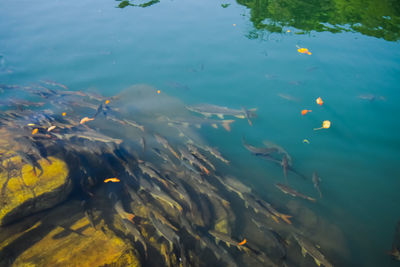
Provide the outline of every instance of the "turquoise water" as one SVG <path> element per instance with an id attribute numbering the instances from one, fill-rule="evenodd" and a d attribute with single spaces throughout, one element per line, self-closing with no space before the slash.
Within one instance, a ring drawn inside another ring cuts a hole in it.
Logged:
<path id="1" fill-rule="evenodd" d="M 398 41 L 389 41 L 355 32 L 334 33 L 313 31 L 299 36 L 297 29 L 289 26 L 280 33 L 262 32 L 258 38 L 248 38 L 254 27 L 250 20 L 250 10 L 236 2 L 178 0 L 161 2 L 147 8 L 127 7 L 123 9 L 116 8 L 119 2 L 107 1 L 7 1 L 0 2 L 0 84 L 22 84 L 48 79 L 65 84 L 72 90 L 94 90 L 111 97 L 132 84 L 146 83 L 189 104 L 209 103 L 237 108 L 241 107 L 258 108 L 258 117 L 250 128 L 245 120 L 236 120 L 230 133 L 210 128 L 201 131 L 209 142 L 220 149 L 232 162 L 231 172 L 239 173 L 245 183 L 256 188 L 260 194 L 271 195 L 285 203 L 292 199 L 276 190 L 274 183 L 283 181 L 281 169 L 249 154 L 240 143 L 243 134 L 251 144 L 261 145 L 263 140 L 270 140 L 286 148 L 293 158 L 295 167 L 310 177 L 316 169 L 322 178 L 321 187 L 324 198 L 315 205 L 297 201 L 339 228 L 345 240 L 338 241 L 344 252 L 330 261 L 339 266 L 393 266 L 397 264 L 384 252 L 390 249 L 395 225 L 400 218 L 398 206 L 400 202 L 399 140 L 400 126 L 397 116 L 400 112 L 399 100 L 400 70 L 400 45 Z M 292 186 L 307 194 L 317 196 L 312 183 L 299 180 L 294 176 L 288 176 Z M 313 131 L 325 120 L 330 120 L 333 124 L 329 130 Z M 312 52 L 311 56 L 298 53 L 296 45 L 307 48 Z M 366 93 L 378 96 L 373 102 L 357 97 Z M 324 105 L 319 106 L 314 102 L 317 97 L 324 99 Z M 302 116 L 301 109 L 311 109 L 312 113 Z M 231 3 L 227 8 L 221 8 L 222 3 Z M 303 144 L 302 139 L 308 139 L 311 144 Z"/>

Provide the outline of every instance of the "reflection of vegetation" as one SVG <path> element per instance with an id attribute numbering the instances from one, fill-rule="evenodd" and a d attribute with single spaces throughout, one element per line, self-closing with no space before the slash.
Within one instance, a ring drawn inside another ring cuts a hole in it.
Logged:
<path id="1" fill-rule="evenodd" d="M 344 31 L 355 31 L 367 35 L 386 39 L 384 40 L 395 41 L 400 39 L 400 2 L 397 0 L 278 0 L 238 0 L 238 3 L 251 9 L 251 15 L 250 19 L 255 26 L 255 30 L 248 35 L 252 38 L 257 38 L 258 34 L 264 30 L 277 33 L 284 32 L 283 27 L 294 27 L 304 32 L 317 31 L 329 31 L 334 33 Z"/>
<path id="2" fill-rule="evenodd" d="M 230 4 L 229 3 L 227 4 L 222 4 L 220 5 L 224 8 L 227 8 Z"/>
<path id="3" fill-rule="evenodd" d="M 147 7 L 157 3 L 161 1 L 157 0 L 151 0 L 147 2 L 140 4 L 134 4 L 129 1 L 125 0 L 123 2 L 122 0 L 118 6 L 118 8 L 124 8 L 128 6 L 145 7 Z M 119 1 L 121 0 L 116 0 Z"/>

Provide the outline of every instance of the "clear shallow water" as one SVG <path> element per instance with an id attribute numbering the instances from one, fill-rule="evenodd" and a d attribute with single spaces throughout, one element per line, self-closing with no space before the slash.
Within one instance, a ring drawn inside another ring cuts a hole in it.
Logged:
<path id="1" fill-rule="evenodd" d="M 345 249 L 349 251 L 347 255 L 339 257 L 339 265 L 391 266 L 396 264 L 384 252 L 390 249 L 395 225 L 399 218 L 398 204 L 400 200 L 398 192 L 400 172 L 397 167 L 400 144 L 398 136 L 400 125 L 397 121 L 400 77 L 400 44 L 352 32 L 340 33 L 318 32 L 302 35 L 295 34 L 296 29 L 289 27 L 292 33 L 265 33 L 262 39 L 248 39 L 248 34 L 254 29 L 250 20 L 250 10 L 233 2 L 227 9 L 220 6 L 224 2 L 202 1 L 164 1 L 147 8 L 115 8 L 119 2 L 105 1 L 39 1 L 34 4 L 27 1 L 3 1 L 0 5 L 0 53 L 3 57 L 0 67 L 0 84 L 22 84 L 47 79 L 58 81 L 75 90 L 95 89 L 106 95 L 114 95 L 131 84 L 147 83 L 188 103 L 210 103 L 234 107 L 257 107 L 259 117 L 250 128 L 244 120 L 236 120 L 231 133 L 207 128 L 202 131 L 210 143 L 218 147 L 234 163 L 232 172 L 240 172 L 245 182 L 285 203 L 291 198 L 275 190 L 274 183 L 283 181 L 281 169 L 249 155 L 240 143 L 243 134 L 250 143 L 261 145 L 263 140 L 271 140 L 286 148 L 291 154 L 298 169 L 309 176 L 316 169 L 322 178 L 321 189 L 325 197 L 314 206 L 298 201 L 337 225 L 345 235 Z M 316 195 L 311 182 L 305 183 L 291 176 L 290 181 L 292 186 L 311 195 Z M 327 119 L 333 123 L 330 130 L 316 132 L 311 130 Z M 362 94 L 384 96 L 385 100 L 366 101 L 356 97 Z M 310 49 L 312 56 L 298 54 L 296 45 Z M 314 101 L 319 95 L 326 102 L 320 108 Z M 314 111 L 303 118 L 299 112 L 306 108 Z M 279 94 L 288 95 L 299 101 L 284 100 Z M 304 138 L 310 139 L 310 145 L 302 144 Z"/>

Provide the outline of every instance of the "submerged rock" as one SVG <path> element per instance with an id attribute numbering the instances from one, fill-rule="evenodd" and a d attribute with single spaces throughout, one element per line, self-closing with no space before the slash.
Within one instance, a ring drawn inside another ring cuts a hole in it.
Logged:
<path id="1" fill-rule="evenodd" d="M 0 253 L 7 253 L 15 256 L 11 266 L 77 266 L 81 267 L 86 266 L 90 267 L 103 266 L 141 266 L 138 253 L 132 245 L 124 239 L 119 237 L 97 216 L 95 216 L 96 228 L 93 227 L 87 216 L 83 214 L 81 207 L 78 202 L 70 202 L 53 210 L 30 228 L 18 234 L 19 238 L 3 241 L 8 245 Z"/>
<path id="2" fill-rule="evenodd" d="M 69 172 L 66 163 L 59 159 L 50 156 L 48 160 L 42 159 L 38 161 L 44 173 L 39 170 L 34 171 L 32 166 L 23 162 L 19 156 L 15 156 L 1 162 L 0 183 L 1 188 L 0 195 L 0 226 L 7 224 L 39 211 L 52 207 L 65 200 L 72 188 L 72 183 L 68 176 Z"/>

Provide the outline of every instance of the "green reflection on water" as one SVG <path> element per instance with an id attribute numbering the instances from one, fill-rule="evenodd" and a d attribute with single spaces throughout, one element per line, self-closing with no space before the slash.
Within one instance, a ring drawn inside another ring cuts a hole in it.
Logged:
<path id="1" fill-rule="evenodd" d="M 300 30 L 299 34 L 308 33 L 312 31 L 328 31 L 334 33 L 346 31 L 352 31 L 361 33 L 366 35 L 384 39 L 390 41 L 396 41 L 400 39 L 400 2 L 396 0 L 278 0 L 237 0 L 238 3 L 247 7 L 250 9 L 250 19 L 255 28 L 249 33 L 248 37 L 252 39 L 259 38 L 265 31 L 277 33 L 285 32 L 287 27 L 293 27 Z"/>
<path id="2" fill-rule="evenodd" d="M 128 6 L 143 7 L 148 7 L 160 2 L 159 0 L 151 0 L 144 3 L 138 4 L 134 4 L 133 1 L 129 1 L 125 0 L 124 1 L 116 0 L 121 3 L 116 7 L 120 8 L 124 8 Z"/>

